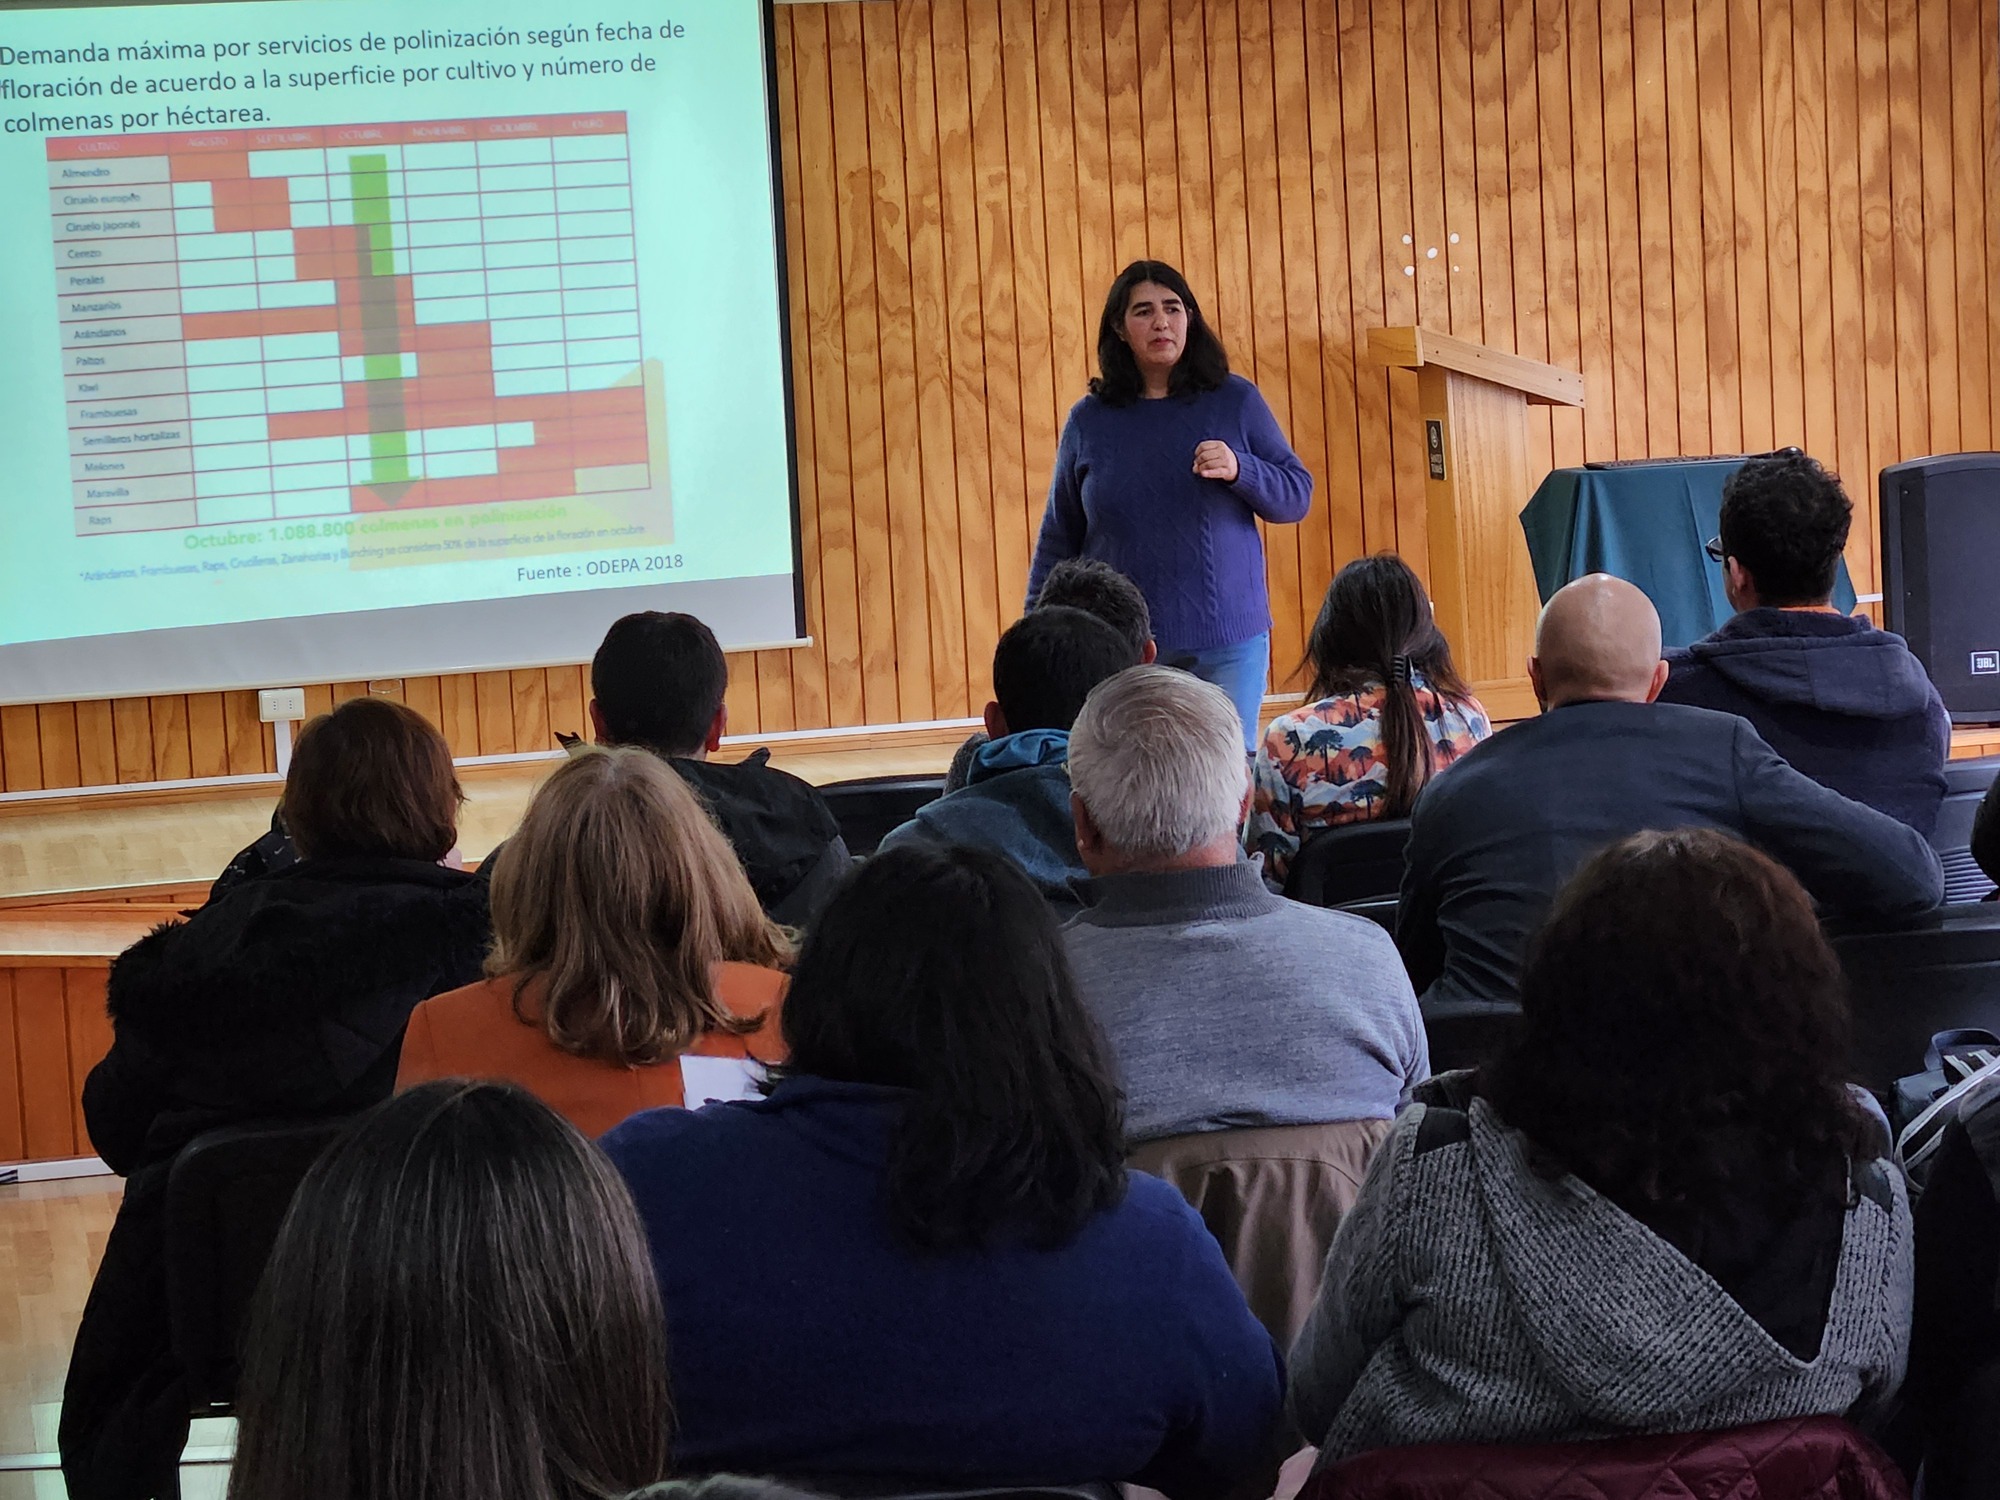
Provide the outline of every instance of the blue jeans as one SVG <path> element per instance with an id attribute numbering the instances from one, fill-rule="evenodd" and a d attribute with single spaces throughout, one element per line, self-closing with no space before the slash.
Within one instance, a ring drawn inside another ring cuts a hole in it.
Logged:
<path id="1" fill-rule="evenodd" d="M 1270 638 L 1268 632 L 1237 643 L 1195 651 L 1159 651 L 1157 664 L 1180 669 L 1221 688 L 1235 704 L 1247 751 L 1254 753 L 1262 736 L 1261 709 L 1268 674 Z"/>

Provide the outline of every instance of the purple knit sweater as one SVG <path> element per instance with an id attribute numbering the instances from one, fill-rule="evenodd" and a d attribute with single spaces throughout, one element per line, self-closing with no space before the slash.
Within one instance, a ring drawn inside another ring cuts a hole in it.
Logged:
<path id="1" fill-rule="evenodd" d="M 1262 541 L 1255 521 L 1288 524 L 1301 520 L 1310 506 L 1313 483 L 1253 383 L 1233 373 L 1217 391 L 1112 406 L 1091 395 L 1073 405 L 1062 434 L 1029 581 L 1031 604 L 1053 564 L 1078 555 L 1101 560 L 1132 578 L 1147 599 L 1156 640 L 1166 652 L 1203 650 L 1247 640 L 1271 629 Z M 1228 484 L 1196 477 L 1192 471 L 1195 446 L 1208 439 L 1221 439 L 1238 455 L 1239 477 Z"/>

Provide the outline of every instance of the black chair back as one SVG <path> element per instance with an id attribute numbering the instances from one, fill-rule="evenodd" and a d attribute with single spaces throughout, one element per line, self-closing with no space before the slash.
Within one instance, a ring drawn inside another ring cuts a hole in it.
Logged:
<path id="1" fill-rule="evenodd" d="M 1400 890 L 1411 823 L 1407 818 L 1352 823 L 1319 831 L 1306 838 L 1289 865 L 1283 894 L 1290 899 L 1317 906 L 1338 906 L 1396 896 Z"/>
<path id="2" fill-rule="evenodd" d="M 1426 1011 L 1424 1018 L 1432 1075 L 1476 1067 L 1494 1059 L 1510 1044 L 1521 1023 L 1520 1011 L 1512 1007 L 1476 1004 Z"/>
<path id="3" fill-rule="evenodd" d="M 1949 1029 L 1977 1026 L 2000 1032 L 2000 903 L 1942 908 L 1906 923 L 1876 927 L 1838 926 L 1830 934 L 1848 980 L 1854 1020 L 1853 1065 L 1857 1079 L 1872 1090 L 1887 1092 L 1898 1078 L 1924 1072 L 1925 1053 L 1934 1034 Z"/>
<path id="4" fill-rule="evenodd" d="M 1975 862 L 1970 851 L 1973 823 L 1980 804 L 2000 768 L 2000 755 L 1947 762 L 1945 769 L 1947 791 L 1930 842 L 1945 867 L 1947 905 L 1983 901 L 1996 887 Z"/>
<path id="5" fill-rule="evenodd" d="M 168 1176 L 165 1211 L 165 1248 L 168 1309 L 175 1353 L 185 1371 L 191 1408 L 198 1415 L 222 1415 L 233 1405 L 240 1368 L 239 1355 L 247 1310 L 295 1191 L 312 1165 L 348 1122 L 344 1117 L 302 1121 L 261 1122 L 212 1130 L 191 1141 L 176 1158 Z"/>
<path id="6" fill-rule="evenodd" d="M 1382 927 L 1391 937 L 1395 936 L 1397 919 L 1400 903 L 1396 896 L 1344 903 L 1338 909 L 1363 917 Z"/>
<path id="7" fill-rule="evenodd" d="M 857 857 L 873 853 L 888 833 L 914 816 L 918 809 L 944 794 L 944 776 L 883 775 L 842 781 L 817 788 L 837 820 L 849 852 Z"/>
<path id="8" fill-rule="evenodd" d="M 1940 1396 L 1939 1408 L 1925 1413 L 1928 1440 L 1923 1459 L 1923 1500 L 1989 1500 L 1996 1463 L 2000 1463 L 2000 1355 L 1974 1368 L 1962 1389 Z"/>

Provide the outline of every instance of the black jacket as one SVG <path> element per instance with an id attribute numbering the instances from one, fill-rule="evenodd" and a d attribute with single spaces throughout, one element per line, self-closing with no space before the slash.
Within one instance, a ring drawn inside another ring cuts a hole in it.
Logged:
<path id="1" fill-rule="evenodd" d="M 1429 1016 L 1514 1007 L 1518 964 L 1529 935 L 1540 923 L 1558 890 L 1590 854 L 1622 837 L 1644 830 L 1709 827 L 1735 833 L 1788 866 L 1821 905 L 1836 912 L 1891 915 L 1929 909 L 1943 896 L 1942 866 L 1926 841 L 1905 824 L 1821 786 L 1783 762 L 1744 719 L 1690 706 L 1584 701 L 1501 730 L 1429 782 L 1414 805 L 1396 937 Z"/>
<path id="2" fill-rule="evenodd" d="M 1929 1500 L 1986 1500 L 2000 1466 L 2000 1095 L 1983 1086 L 1962 1103 L 1959 1116 L 1948 1128 L 1915 1212 L 1916 1264 L 1913 1334 L 1906 1395 L 1914 1405 L 1924 1441 L 1925 1493 Z"/>
<path id="3" fill-rule="evenodd" d="M 157 928 L 113 962 L 107 992 L 114 1044 L 84 1084 L 83 1107 L 92 1145 L 128 1183 L 74 1346 L 59 1429 L 65 1479 L 76 1500 L 123 1500 L 171 1491 L 174 1468 L 188 1429 L 186 1397 L 172 1356 L 165 1304 L 163 1213 L 167 1177 L 179 1149 L 207 1129 L 263 1118 L 348 1113 L 380 1101 L 392 1091 L 407 1016 L 420 1000 L 477 979 L 490 936 L 485 884 L 461 871 L 405 860 L 308 860 L 239 886 L 182 922 Z"/>
<path id="4" fill-rule="evenodd" d="M 1817 611 L 1759 608 L 1739 614 L 1710 636 L 1666 655 L 1672 670 L 1660 701 L 1719 710 L 1745 717 L 1782 759 L 1821 784 L 1905 822 L 1927 837 L 1933 831 L 1946 787 L 1943 769 L 1950 748 L 1949 714 L 1923 667 L 1899 636 L 1877 629 L 1866 619 Z"/>
<path id="5" fill-rule="evenodd" d="M 801 779 L 769 765 L 769 751 L 761 747 L 741 762 L 729 763 L 675 757 L 667 762 L 705 802 L 735 851 L 765 912 L 778 922 L 803 927 L 852 862 L 836 819 L 816 789 Z"/>

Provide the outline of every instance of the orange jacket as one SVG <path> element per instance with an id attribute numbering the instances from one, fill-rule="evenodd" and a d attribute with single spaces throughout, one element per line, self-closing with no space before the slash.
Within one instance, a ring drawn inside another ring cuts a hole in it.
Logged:
<path id="1" fill-rule="evenodd" d="M 502 975 L 424 1000 L 410 1015 L 397 1078 L 398 1090 L 436 1078 L 465 1076 L 508 1080 L 533 1092 L 593 1139 L 640 1110 L 683 1105 L 682 1074 L 675 1058 L 644 1066 L 626 1066 L 571 1054 L 556 1047 L 539 1021 L 522 1021 L 514 1011 L 515 977 Z M 717 997 L 735 1014 L 762 1019 L 757 1030 L 743 1035 L 712 1032 L 701 1037 L 687 1051 L 705 1057 L 751 1058 L 768 1063 L 782 1061 L 785 1055 L 778 1022 L 788 977 L 775 971 L 730 961 L 717 966 Z M 536 987 L 531 983 L 523 1008 L 530 1017 L 539 1016 Z"/>

